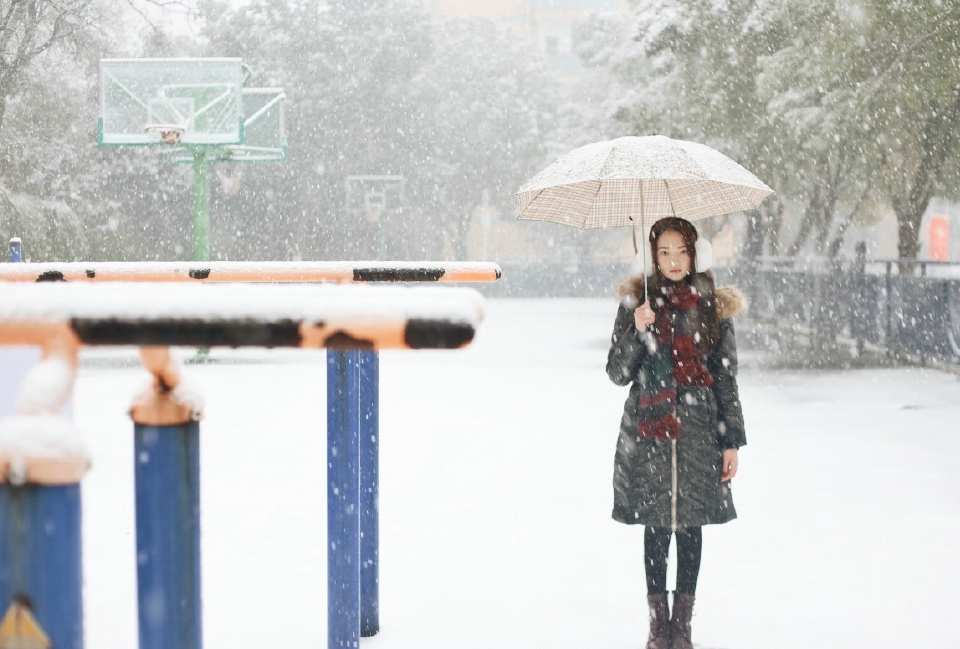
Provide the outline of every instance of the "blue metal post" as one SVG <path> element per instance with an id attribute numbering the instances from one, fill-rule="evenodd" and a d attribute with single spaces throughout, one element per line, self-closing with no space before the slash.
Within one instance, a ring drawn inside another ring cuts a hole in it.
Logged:
<path id="1" fill-rule="evenodd" d="M 135 424 L 135 465 L 139 649 L 200 649 L 202 645 L 199 468 L 199 422 L 189 422 L 177 425 L 159 426 Z"/>
<path id="2" fill-rule="evenodd" d="M 10 253 L 10 261 L 13 263 L 17 263 L 22 261 L 22 246 L 20 238 L 15 237 L 10 239 L 9 245 Z"/>
<path id="3" fill-rule="evenodd" d="M 79 484 L 57 485 L 20 485 L 1 484 L 0 489 L 0 617 L 15 602 L 27 608 L 49 639 L 52 646 L 58 649 L 83 649 L 81 497 Z M 9 240 L 10 263 L 22 263 L 21 238 L 15 237 Z M 1 355 L 9 350 L 0 350 Z"/>
<path id="4" fill-rule="evenodd" d="M 18 486 L 3 484 L 0 488 L 0 618 L 15 600 L 28 608 L 56 649 L 83 649 L 81 535 L 81 500 L 79 484 L 55 486 L 29 484 Z"/>
<path id="5" fill-rule="evenodd" d="M 359 420 L 360 462 L 360 543 L 361 579 L 360 624 L 362 637 L 371 637 L 379 631 L 379 563 L 378 559 L 379 545 L 379 354 L 374 351 L 357 351 L 360 363 L 359 386 L 360 416 Z"/>
<path id="6" fill-rule="evenodd" d="M 360 627 L 359 466 L 359 352 L 330 349 L 327 353 L 327 386 L 328 492 L 327 497 L 328 541 L 328 649 L 353 648 L 359 645 Z"/>

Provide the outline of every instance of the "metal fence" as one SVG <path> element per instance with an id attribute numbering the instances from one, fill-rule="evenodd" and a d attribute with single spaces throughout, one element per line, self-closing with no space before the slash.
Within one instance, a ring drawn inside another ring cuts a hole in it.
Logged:
<path id="1" fill-rule="evenodd" d="M 713 270 L 718 285 L 733 285 L 743 290 L 751 304 L 743 324 L 783 342 L 786 337 L 804 347 L 814 360 L 839 349 L 861 354 L 865 351 L 923 361 L 932 360 L 960 366 L 960 262 L 869 260 L 862 255 L 855 259 L 837 260 L 764 257 L 756 260 L 719 260 Z M 635 270 L 623 263 L 534 264 L 501 262 L 503 280 L 480 288 L 489 297 L 583 297 L 614 298 L 617 285 Z"/>
<path id="2" fill-rule="evenodd" d="M 960 365 L 960 263 L 945 262 L 868 260 L 862 257 L 855 260 L 802 260 L 778 258 L 764 258 L 735 266 L 714 269 L 719 284 L 732 283 L 744 290 L 750 302 L 749 316 L 752 322 L 772 324 L 779 333 L 804 337 L 814 353 L 830 347 L 849 346 L 861 353 L 868 347 L 890 355 L 905 354 Z"/>

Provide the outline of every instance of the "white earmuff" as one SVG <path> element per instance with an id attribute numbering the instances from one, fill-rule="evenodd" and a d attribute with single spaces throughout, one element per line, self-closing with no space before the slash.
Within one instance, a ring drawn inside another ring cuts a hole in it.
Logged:
<path id="1" fill-rule="evenodd" d="M 701 273 L 710 270 L 713 264 L 713 253 L 712 244 L 704 237 L 699 237 L 695 244 L 696 254 L 696 270 Z"/>

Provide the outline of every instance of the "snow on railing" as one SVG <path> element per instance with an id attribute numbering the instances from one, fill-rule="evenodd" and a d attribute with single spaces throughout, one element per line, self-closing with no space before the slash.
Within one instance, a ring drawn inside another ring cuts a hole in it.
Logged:
<path id="1" fill-rule="evenodd" d="M 89 285 L 52 283 L 45 285 L 5 285 L 0 310 L 0 345 L 42 345 L 53 327 L 63 335 L 75 335 L 82 345 L 180 345 L 382 349 L 397 348 L 458 348 L 470 342 L 481 316 L 482 296 L 472 289 L 353 286 L 307 286 L 124 284 Z"/>
<path id="2" fill-rule="evenodd" d="M 491 282 L 500 279 L 501 271 L 497 264 L 485 262 L 404 262 L 396 261 L 374 262 L 230 262 L 89 262 L 0 264 L 0 281 L 24 282 L 47 281 L 142 282 L 299 282 Z"/>

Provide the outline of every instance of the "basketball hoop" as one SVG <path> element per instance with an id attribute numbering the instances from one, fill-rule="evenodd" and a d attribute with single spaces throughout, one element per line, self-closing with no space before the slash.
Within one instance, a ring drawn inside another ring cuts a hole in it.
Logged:
<path id="1" fill-rule="evenodd" d="M 144 127 L 144 131 L 152 136 L 155 141 L 166 144 L 175 145 L 179 143 L 184 130 L 182 126 L 175 124 L 149 124 Z"/>

